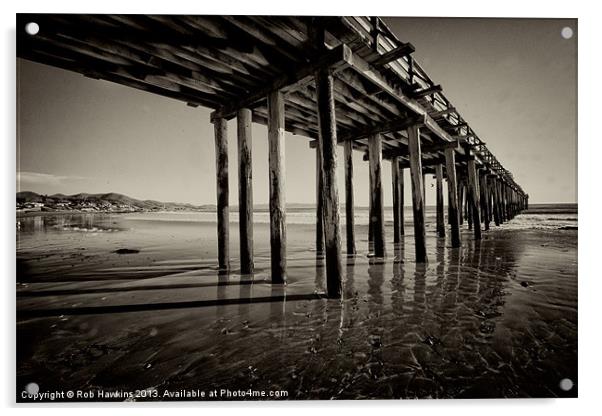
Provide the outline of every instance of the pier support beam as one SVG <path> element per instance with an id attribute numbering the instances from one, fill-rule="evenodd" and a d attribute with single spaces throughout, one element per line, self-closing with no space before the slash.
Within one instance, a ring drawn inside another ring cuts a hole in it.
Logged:
<path id="1" fill-rule="evenodd" d="M 435 166 L 436 174 L 436 225 L 437 235 L 440 237 L 445 237 L 444 205 L 443 186 L 443 164 L 439 164 Z"/>
<path id="2" fill-rule="evenodd" d="M 479 192 L 479 185 L 476 167 L 476 163 L 473 157 L 468 162 L 469 184 L 469 195 L 471 212 L 472 216 L 472 222 L 474 230 L 474 235 L 476 240 L 480 240 L 482 238 L 481 233 L 480 209 Z"/>
<path id="3" fill-rule="evenodd" d="M 451 225 L 451 219 L 452 215 L 451 210 L 451 203 L 450 199 L 449 184 L 448 186 L 448 193 L 447 212 L 447 224 L 450 225 Z"/>
<path id="4" fill-rule="evenodd" d="M 399 190 L 399 199 L 400 221 L 400 235 L 403 236 L 405 235 L 405 219 L 404 208 L 405 204 L 404 189 L 405 186 L 404 181 L 404 169 L 402 166 L 402 162 L 399 158 L 398 163 L 400 167 L 398 176 L 400 189 Z"/>
<path id="5" fill-rule="evenodd" d="M 489 215 L 489 219 L 490 223 L 495 220 L 494 215 L 494 196 L 492 182 L 493 184 L 493 178 L 491 175 L 487 175 L 486 178 L 486 183 L 488 191 L 488 199 Z"/>
<path id="6" fill-rule="evenodd" d="M 269 189 L 270 221 L 271 272 L 272 283 L 284 283 L 286 279 L 286 223 L 285 200 L 285 161 L 284 157 L 285 147 L 285 119 L 283 94 L 279 91 L 273 91 L 268 96 L 268 131 L 269 153 L 269 177 L 270 185 Z"/>
<path id="7" fill-rule="evenodd" d="M 426 207 L 426 175 L 424 172 L 422 175 L 422 198 L 425 209 Z"/>
<path id="8" fill-rule="evenodd" d="M 322 159 L 321 144 L 319 140 L 316 147 L 316 249 L 317 253 L 324 253 L 324 222 L 323 209 L 324 201 L 323 184 Z"/>
<path id="9" fill-rule="evenodd" d="M 373 226 L 373 222 L 369 218 L 368 225 L 368 251 L 373 253 L 374 231 Z M 369 171 L 369 185 L 368 189 L 369 193 L 368 202 L 368 212 L 370 217 L 372 213 L 372 191 L 373 187 L 372 182 L 372 176 Z"/>
<path id="10" fill-rule="evenodd" d="M 417 124 L 408 128 L 408 141 L 410 161 L 410 170 L 412 182 L 412 191 L 413 213 L 415 240 L 416 262 L 421 263 L 427 262 L 425 231 L 425 217 L 423 193 L 423 180 L 421 154 L 420 132 Z"/>
<path id="11" fill-rule="evenodd" d="M 394 243 L 400 243 L 403 233 L 403 170 L 400 166 L 400 157 L 395 157 L 391 159 L 393 207 L 393 225 Z"/>
<path id="12" fill-rule="evenodd" d="M 337 139 L 334 96 L 333 87 L 333 75 L 327 70 L 319 70 L 316 75 L 317 99 L 319 126 L 319 138 L 321 144 L 324 199 L 324 207 L 323 211 L 324 221 L 325 249 L 326 275 L 328 296 L 332 298 L 340 298 L 342 291 L 342 273 L 339 207 L 339 200 L 337 180 Z"/>
<path id="13" fill-rule="evenodd" d="M 472 208 L 471 195 L 470 180 L 469 183 L 466 189 L 465 211 L 465 215 L 467 219 L 468 228 L 469 230 L 473 230 L 473 221 Z"/>
<path id="14" fill-rule="evenodd" d="M 371 202 L 370 221 L 372 225 L 373 232 L 374 252 L 375 257 L 385 257 L 385 241 L 384 218 L 383 196 L 382 185 L 382 137 L 379 133 L 369 136 L 369 162 L 371 190 L 370 194 L 371 198 Z"/>
<path id="15" fill-rule="evenodd" d="M 505 182 L 502 182 L 501 187 L 501 192 L 502 206 L 503 216 L 505 220 L 505 221 L 509 221 L 511 219 L 508 214 L 508 210 L 507 191 L 507 186 Z"/>
<path id="16" fill-rule="evenodd" d="M 482 220 L 484 224 L 484 229 L 489 231 L 490 227 L 489 200 L 489 196 L 488 191 L 486 174 L 479 175 L 480 183 L 479 190 L 480 188 L 480 197 L 482 213 Z"/>
<path id="17" fill-rule="evenodd" d="M 221 272 L 229 270 L 229 195 L 228 172 L 228 149 L 227 120 L 223 118 L 213 120 L 215 137 L 215 144 L 217 191 L 217 229 L 218 251 L 218 267 Z"/>
<path id="18" fill-rule="evenodd" d="M 250 109 L 240 109 L 237 114 L 238 151 L 239 173 L 239 221 L 240 243 L 240 260 L 241 274 L 252 274 L 254 269 L 253 248 L 253 198 L 252 175 L 252 131 L 251 127 L 252 123 L 252 113 Z"/>
<path id="19" fill-rule="evenodd" d="M 514 189 L 510 188 L 509 190 L 510 206 L 510 210 L 512 218 L 514 218 L 516 215 L 515 193 Z"/>
<path id="20" fill-rule="evenodd" d="M 501 186 L 502 182 L 500 178 L 496 179 L 496 207 L 500 224 L 503 224 L 505 221 L 505 219 L 503 211 L 503 200 L 501 192 Z"/>
<path id="21" fill-rule="evenodd" d="M 497 186 L 497 181 L 495 176 L 493 176 L 489 179 L 491 180 L 490 186 L 490 190 L 492 195 L 492 204 L 493 218 L 496 226 L 500 226 L 499 207 L 498 201 Z"/>
<path id="22" fill-rule="evenodd" d="M 345 171 L 345 181 L 346 203 L 346 232 L 347 254 L 352 255 L 356 254 L 354 231 L 354 196 L 353 173 L 353 150 L 352 141 L 349 140 L 345 142 L 344 149 Z"/>
<path id="23" fill-rule="evenodd" d="M 458 209 L 459 225 L 463 225 L 464 219 L 463 211 L 464 209 L 465 186 L 463 180 L 459 180 L 458 185 Z"/>
<path id="24" fill-rule="evenodd" d="M 454 149 L 449 148 L 445 150 L 446 164 L 446 170 L 448 182 L 449 214 L 449 222 L 451 226 L 451 233 L 452 247 L 460 247 L 460 226 L 458 204 L 458 200 L 457 181 L 455 161 L 455 153 Z"/>

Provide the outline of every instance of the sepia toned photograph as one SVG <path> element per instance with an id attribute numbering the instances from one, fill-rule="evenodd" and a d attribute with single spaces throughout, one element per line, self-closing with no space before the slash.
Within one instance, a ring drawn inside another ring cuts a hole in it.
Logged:
<path id="1" fill-rule="evenodd" d="M 577 18 L 469 18 L 373 16 L 70 14 L 16 14 L 16 403 L 89 402 L 561 398 L 578 398 L 577 22 Z"/>

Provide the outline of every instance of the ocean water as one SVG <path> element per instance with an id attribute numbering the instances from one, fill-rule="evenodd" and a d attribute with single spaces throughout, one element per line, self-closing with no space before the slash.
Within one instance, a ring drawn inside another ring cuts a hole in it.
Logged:
<path id="1" fill-rule="evenodd" d="M 461 249 L 451 249 L 448 238 L 435 237 L 433 210 L 427 210 L 427 265 L 415 264 L 410 211 L 406 212 L 406 235 L 401 245 L 390 242 L 392 217 L 387 217 L 387 258 L 378 260 L 368 256 L 367 210 L 356 210 L 356 256 L 344 256 L 344 295 L 342 300 L 325 299 L 324 259 L 315 252 L 314 210 L 287 212 L 287 285 L 270 284 L 268 214 L 255 213 L 255 275 L 246 277 L 238 272 L 237 214 L 231 213 L 231 274 L 219 274 L 216 267 L 216 229 L 212 213 L 77 214 L 36 216 L 18 219 L 17 248 L 17 379 L 20 386 L 34 381 L 44 389 L 149 390 L 153 394 L 136 399 L 166 399 L 163 393 L 191 388 L 210 389 L 285 391 L 288 399 L 435 398 L 504 397 L 576 397 L 578 389 L 577 358 L 577 215 L 575 210 L 554 210 L 539 214 L 524 213 L 507 223 L 483 233 L 483 241 L 475 241 L 464 223 Z M 560 381 L 569 378 L 574 384 L 568 392 L 560 388 Z M 128 254 L 119 254 L 118 249 L 133 250 Z"/>
<path id="2" fill-rule="evenodd" d="M 210 222 L 213 223 L 217 220 L 215 212 L 148 212 L 150 213 L 132 214 L 127 215 L 127 218 L 133 220 L 156 221 Z M 316 221 L 315 209 L 309 209 L 304 208 L 289 210 L 286 214 L 287 224 L 296 224 L 313 225 Z M 356 208 L 354 218 L 355 224 L 360 225 L 368 225 L 369 213 L 367 208 Z M 260 224 L 269 224 L 270 220 L 268 211 L 256 210 L 253 217 L 254 222 Z M 393 222 L 393 217 L 392 208 L 384 210 L 384 218 L 386 222 Z M 230 221 L 233 223 L 239 223 L 239 216 L 237 211 L 230 212 Z M 405 207 L 404 212 L 405 218 L 410 222 L 413 210 L 410 207 Z M 433 207 L 429 207 L 426 211 L 427 217 L 435 218 L 435 211 Z M 342 224 L 345 224 L 345 215 L 341 215 Z M 344 213 L 343 208 L 340 212 Z"/>

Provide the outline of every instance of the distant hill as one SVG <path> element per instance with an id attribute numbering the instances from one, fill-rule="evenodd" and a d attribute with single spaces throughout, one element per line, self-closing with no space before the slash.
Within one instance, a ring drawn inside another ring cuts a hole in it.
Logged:
<path id="1" fill-rule="evenodd" d="M 21 204 L 25 203 L 38 202 L 55 205 L 55 204 L 64 202 L 79 203 L 84 203 L 86 202 L 99 204 L 106 203 L 126 205 L 145 210 L 199 210 L 210 211 L 215 210 L 215 205 L 203 205 L 199 206 L 185 203 L 163 202 L 151 200 L 138 200 L 122 194 L 116 193 L 107 193 L 97 194 L 81 193 L 70 195 L 59 194 L 49 195 L 41 195 L 34 192 L 26 191 L 16 193 L 16 202 Z"/>
<path id="2" fill-rule="evenodd" d="M 18 203 L 35 202 L 42 202 L 44 198 L 40 195 L 34 192 L 26 191 L 22 191 L 24 192 L 18 192 L 16 198 Z"/>

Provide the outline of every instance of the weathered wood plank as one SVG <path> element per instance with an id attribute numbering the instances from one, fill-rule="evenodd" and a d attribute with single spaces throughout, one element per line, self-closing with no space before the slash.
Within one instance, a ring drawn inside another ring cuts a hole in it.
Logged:
<path id="1" fill-rule="evenodd" d="M 371 62 L 374 67 L 379 67 L 392 62 L 410 54 L 416 51 L 414 47 L 411 43 L 405 43 L 400 46 L 390 51 L 383 54 L 375 60 Z"/>
<path id="2" fill-rule="evenodd" d="M 340 70 L 350 63 L 352 54 L 349 48 L 343 44 L 336 48 L 327 52 L 324 56 L 309 64 L 304 66 L 294 73 L 287 73 L 273 80 L 269 81 L 262 87 L 237 101 L 215 111 L 211 115 L 212 118 L 217 117 L 230 117 L 238 108 L 252 106 L 265 99 L 264 97 L 272 91 L 281 91 L 283 89 L 294 89 L 297 85 L 306 83 L 313 78 L 317 70 L 322 68 L 335 69 Z"/>
<path id="3" fill-rule="evenodd" d="M 421 148 L 419 128 L 416 126 L 411 126 L 408 130 L 409 145 L 410 153 L 410 170 L 412 182 L 412 191 L 413 213 L 415 241 L 416 262 L 421 263 L 427 262 L 425 227 L 425 215 L 423 193 L 423 180 L 421 156 Z"/>
<path id="4" fill-rule="evenodd" d="M 437 233 L 439 237 L 445 237 L 444 205 L 443 186 L 443 165 L 439 163 L 436 167 L 436 227 Z"/>
<path id="5" fill-rule="evenodd" d="M 337 178 L 337 142 L 336 121 L 333 88 L 333 77 L 330 71 L 322 69 L 316 73 L 317 97 L 321 146 L 323 160 L 322 163 L 324 195 L 324 223 L 325 245 L 326 275 L 328 297 L 339 298 L 342 292 L 342 276 L 341 247 L 339 201 Z"/>
<path id="6" fill-rule="evenodd" d="M 238 147 L 239 169 L 239 221 L 240 243 L 240 260 L 241 274 L 251 274 L 254 270 L 253 241 L 253 197 L 252 174 L 252 113 L 250 109 L 239 109 L 237 116 Z"/>
<path id="7" fill-rule="evenodd" d="M 395 132 L 406 129 L 407 127 L 415 124 L 419 124 L 424 120 L 423 117 L 409 115 L 402 118 L 392 120 L 377 124 L 379 125 L 370 126 L 358 132 L 342 136 L 338 141 L 341 142 L 351 140 L 357 140 L 369 137 L 378 134 L 382 134 L 391 132 Z"/>
<path id="8" fill-rule="evenodd" d="M 353 55 L 353 57 L 350 61 L 352 68 L 356 70 L 361 76 L 372 83 L 386 93 L 392 98 L 414 113 L 425 117 L 425 126 L 435 134 L 444 140 L 449 141 L 453 141 L 450 135 L 446 132 L 429 116 L 424 108 L 413 99 L 408 97 L 399 89 L 394 87 L 379 73 L 372 67 L 357 55 Z"/>
<path id="9" fill-rule="evenodd" d="M 354 195 L 353 172 L 353 143 L 350 141 L 346 141 L 344 145 L 345 175 L 346 208 L 346 232 L 347 254 L 350 255 L 356 254 L 354 226 Z"/>
<path id="10" fill-rule="evenodd" d="M 434 119 L 437 119 L 449 114 L 455 113 L 457 111 L 454 107 L 450 107 L 448 108 L 440 111 L 436 111 L 428 114 Z"/>
<path id="11" fill-rule="evenodd" d="M 433 93 L 442 91 L 442 87 L 439 85 L 434 85 L 434 86 L 426 88 L 421 90 L 415 91 L 411 94 L 413 98 L 418 98 L 433 94 Z"/>
<path id="12" fill-rule="evenodd" d="M 217 209 L 217 229 L 218 251 L 218 266 L 221 272 L 229 270 L 229 195 L 228 172 L 228 152 L 227 121 L 224 119 L 217 119 L 213 121 L 214 126 L 215 140 L 216 171 Z"/>
<path id="13" fill-rule="evenodd" d="M 284 283 L 286 279 L 286 230 L 285 185 L 285 128 L 284 124 L 285 114 L 283 94 L 279 91 L 272 91 L 268 96 L 268 135 L 269 157 L 269 177 L 270 185 L 269 189 L 270 205 L 270 236 L 271 258 L 271 279 L 273 283 Z"/>

